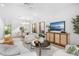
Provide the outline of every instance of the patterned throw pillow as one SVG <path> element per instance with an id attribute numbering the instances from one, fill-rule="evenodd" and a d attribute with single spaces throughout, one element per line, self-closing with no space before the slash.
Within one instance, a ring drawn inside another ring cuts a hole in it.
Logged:
<path id="1" fill-rule="evenodd" d="M 75 53 L 76 49 L 76 47 L 74 46 L 70 46 L 67 51 L 68 53 L 73 54 Z"/>
<path id="2" fill-rule="evenodd" d="M 68 46 L 66 52 L 70 54 L 72 54 L 78 56 L 79 54 L 79 48 L 75 45 L 66 45 Z"/>

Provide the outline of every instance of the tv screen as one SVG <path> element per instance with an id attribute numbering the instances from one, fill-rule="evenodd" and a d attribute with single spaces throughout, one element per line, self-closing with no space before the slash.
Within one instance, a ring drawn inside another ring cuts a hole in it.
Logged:
<path id="1" fill-rule="evenodd" d="M 62 22 L 56 22 L 50 23 L 50 31 L 65 31 L 65 21 L 60 21 Z"/>

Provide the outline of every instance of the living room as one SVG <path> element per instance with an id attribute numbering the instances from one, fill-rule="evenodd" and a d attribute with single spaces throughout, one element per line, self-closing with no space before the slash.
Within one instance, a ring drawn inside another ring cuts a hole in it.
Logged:
<path id="1" fill-rule="evenodd" d="M 22 56 L 65 56 L 63 55 L 68 56 L 78 56 L 79 54 L 79 37 L 78 33 L 74 33 L 75 31 L 75 26 L 74 19 L 78 21 L 77 22 L 75 23 L 79 22 L 79 3 L 0 3 L 0 49 L 1 47 L 0 51 L 0 55 L 3 56 L 19 56 L 17 55 Z M 52 33 L 51 37 L 48 36 L 50 36 L 50 33 Z M 54 29 L 53 27 L 54 25 Z M 49 34 L 47 34 L 48 32 Z M 65 42 L 64 40 L 65 38 Z M 59 28 L 56 28 L 57 27 Z M 79 28 L 78 29 L 79 31 Z"/>

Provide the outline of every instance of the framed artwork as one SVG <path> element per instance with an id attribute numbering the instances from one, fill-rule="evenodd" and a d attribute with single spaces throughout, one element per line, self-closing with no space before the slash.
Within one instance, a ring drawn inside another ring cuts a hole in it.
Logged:
<path id="1" fill-rule="evenodd" d="M 50 23 L 50 31 L 65 31 L 65 21 L 59 21 L 61 22 L 56 22 Z"/>

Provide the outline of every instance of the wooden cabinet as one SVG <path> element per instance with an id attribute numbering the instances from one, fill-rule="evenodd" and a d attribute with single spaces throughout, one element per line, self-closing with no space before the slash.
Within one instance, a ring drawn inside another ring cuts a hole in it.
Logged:
<path id="1" fill-rule="evenodd" d="M 51 32 L 47 32 L 46 35 L 47 38 L 46 38 L 49 42 L 59 45 L 64 46 L 68 44 L 69 40 L 69 37 L 68 39 L 69 34 L 67 33 L 63 33 Z"/>

